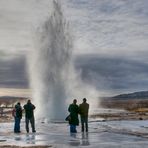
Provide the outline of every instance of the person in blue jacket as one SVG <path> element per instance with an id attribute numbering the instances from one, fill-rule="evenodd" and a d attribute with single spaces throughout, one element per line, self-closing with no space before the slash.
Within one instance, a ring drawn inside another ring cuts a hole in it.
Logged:
<path id="1" fill-rule="evenodd" d="M 20 129 L 20 124 L 22 117 L 22 108 L 20 102 L 18 102 L 15 106 L 14 110 L 13 111 L 13 115 L 15 120 L 14 129 L 14 133 L 20 133 L 21 132 Z"/>

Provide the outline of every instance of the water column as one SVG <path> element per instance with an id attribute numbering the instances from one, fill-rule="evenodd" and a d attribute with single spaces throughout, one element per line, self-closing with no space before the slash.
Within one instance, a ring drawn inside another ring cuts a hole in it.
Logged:
<path id="1" fill-rule="evenodd" d="M 30 85 L 32 89 L 33 101 L 36 106 L 36 115 L 41 118 L 47 118 L 51 120 L 64 120 L 65 116 L 67 113 L 67 106 L 65 102 L 68 97 L 67 93 L 68 89 L 68 83 L 70 75 L 71 68 L 72 48 L 72 42 L 71 37 L 69 31 L 68 23 L 64 19 L 60 4 L 53 0 L 53 10 L 50 16 L 42 26 L 37 31 L 35 39 L 35 47 L 30 56 L 29 64 L 30 78 Z"/>

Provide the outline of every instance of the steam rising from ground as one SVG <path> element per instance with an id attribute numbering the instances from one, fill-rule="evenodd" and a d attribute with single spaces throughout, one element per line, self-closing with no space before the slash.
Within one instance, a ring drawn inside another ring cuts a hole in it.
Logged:
<path id="1" fill-rule="evenodd" d="M 83 97 L 89 97 L 91 93 L 91 97 L 96 97 L 96 92 L 89 87 L 84 85 L 81 81 L 78 75 L 75 71 L 73 66 L 72 53 L 72 39 L 71 37 L 68 23 L 64 19 L 60 4 L 53 0 L 53 11 L 51 15 L 44 24 L 37 31 L 35 39 L 35 47 L 31 54 L 29 58 L 30 84 L 31 84 L 33 101 L 37 107 L 37 113 L 38 117 L 43 117 L 47 118 L 51 120 L 63 120 L 67 113 L 67 109 L 68 103 L 72 102 L 72 100 L 76 98 L 76 99 L 80 98 L 82 100 Z"/>

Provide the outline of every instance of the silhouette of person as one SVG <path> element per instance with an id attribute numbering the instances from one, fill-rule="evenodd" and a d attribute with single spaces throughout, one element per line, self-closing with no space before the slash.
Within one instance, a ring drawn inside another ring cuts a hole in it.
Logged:
<path id="1" fill-rule="evenodd" d="M 25 114 L 25 118 L 26 128 L 27 133 L 29 133 L 29 122 L 30 122 L 32 130 L 32 132 L 36 132 L 35 127 L 35 126 L 34 111 L 35 107 L 31 102 L 31 100 L 29 100 L 28 99 L 27 104 L 24 105 Z"/>
<path id="2" fill-rule="evenodd" d="M 77 133 L 76 126 L 80 125 L 79 124 L 79 121 L 78 116 L 79 108 L 77 104 L 76 105 L 77 101 L 78 100 L 74 99 L 72 104 L 70 104 L 68 110 L 70 113 L 70 118 L 69 122 L 70 126 L 70 132 L 73 133 Z"/>
<path id="3" fill-rule="evenodd" d="M 84 124 L 85 126 L 85 131 L 88 132 L 88 119 L 89 105 L 87 102 L 86 98 L 83 98 L 83 104 L 82 102 L 79 106 L 79 112 L 81 120 L 81 131 L 84 132 Z"/>
<path id="4" fill-rule="evenodd" d="M 20 133 L 21 132 L 20 129 L 20 124 L 22 117 L 22 108 L 20 102 L 18 102 L 15 106 L 14 110 L 13 111 L 13 115 L 15 120 L 14 129 L 14 133 Z"/>

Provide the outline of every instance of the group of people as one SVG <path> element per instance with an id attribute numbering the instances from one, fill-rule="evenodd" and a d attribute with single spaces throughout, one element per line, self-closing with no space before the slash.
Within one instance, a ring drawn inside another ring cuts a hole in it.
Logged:
<path id="1" fill-rule="evenodd" d="M 75 99 L 74 99 L 72 104 L 69 105 L 68 110 L 70 113 L 68 120 L 70 125 L 70 131 L 71 133 L 75 133 L 77 132 L 76 127 L 77 126 L 79 125 L 79 120 L 78 116 L 80 113 L 81 123 L 81 131 L 84 132 L 84 131 L 88 132 L 88 120 L 89 104 L 87 102 L 86 98 L 83 98 L 83 102 L 78 106 L 77 104 L 77 100 Z M 34 111 L 35 107 L 31 102 L 31 100 L 28 100 L 26 104 L 22 107 L 20 102 L 19 102 L 16 104 L 12 114 L 13 114 L 15 120 L 14 127 L 14 132 L 16 133 L 20 133 L 20 125 L 22 117 L 23 109 L 25 112 L 25 116 L 26 132 L 29 133 L 29 122 L 30 122 L 32 130 L 32 132 L 36 132 L 35 127 Z"/>
<path id="2" fill-rule="evenodd" d="M 70 127 L 70 131 L 71 133 L 75 133 L 77 132 L 76 127 L 77 126 L 79 125 L 79 120 L 78 116 L 80 113 L 81 125 L 81 131 L 84 132 L 84 131 L 88 132 L 88 120 L 89 104 L 87 102 L 86 98 L 83 98 L 83 102 L 78 106 L 77 104 L 77 100 L 75 99 L 74 99 L 72 104 L 69 105 L 68 110 L 70 113 L 68 121 L 69 121 Z"/>
<path id="3" fill-rule="evenodd" d="M 23 106 L 23 108 L 22 107 L 20 102 L 19 102 L 16 104 L 12 114 L 14 117 L 15 122 L 14 125 L 14 133 L 18 133 L 22 132 L 20 130 L 20 125 L 22 117 L 23 110 L 24 107 L 25 113 L 25 120 L 26 128 L 26 132 L 29 133 L 29 121 L 30 123 L 32 128 L 32 132 L 36 132 L 35 127 L 34 111 L 35 107 L 31 102 L 31 100 L 26 101 L 28 102 Z"/>

